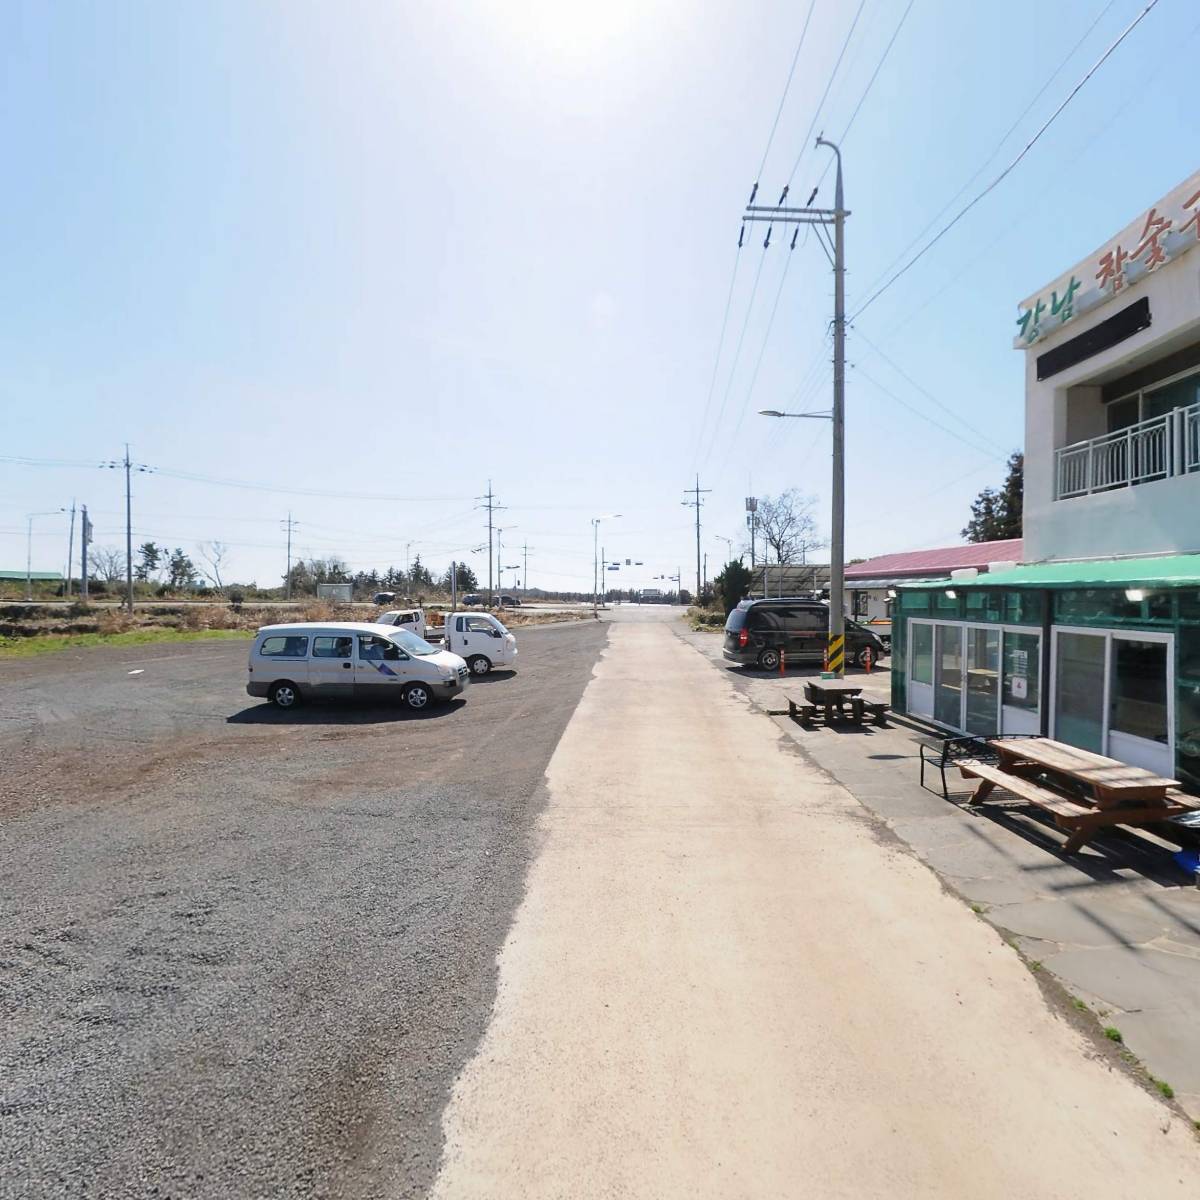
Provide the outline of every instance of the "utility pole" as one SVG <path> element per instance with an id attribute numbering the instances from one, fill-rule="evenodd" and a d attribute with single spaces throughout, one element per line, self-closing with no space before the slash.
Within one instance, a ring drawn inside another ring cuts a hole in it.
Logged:
<path id="1" fill-rule="evenodd" d="M 484 502 L 481 506 L 486 509 L 488 516 L 488 582 L 487 593 L 489 610 L 493 605 L 493 599 L 494 583 L 493 579 L 494 567 L 494 512 L 505 507 L 496 503 L 496 498 L 492 489 L 492 481 L 488 479 L 488 492 L 483 496 L 475 498 Z"/>
<path id="2" fill-rule="evenodd" d="M 285 596 L 285 601 L 290 601 L 292 594 L 292 535 L 299 522 L 293 519 L 290 509 L 286 519 L 282 524 L 282 528 L 286 531 L 286 542 L 287 546 L 286 553 Z"/>
<path id="3" fill-rule="evenodd" d="M 76 506 L 76 502 L 73 497 L 70 513 L 67 565 L 64 575 L 64 599 L 70 595 L 71 591 L 74 545 L 74 537 Z"/>
<path id="4" fill-rule="evenodd" d="M 129 444 L 125 442 L 125 451 L 123 460 L 102 463 L 101 466 L 108 469 L 123 469 L 125 473 L 126 545 L 126 597 L 125 608 L 132 615 L 134 604 L 132 545 L 131 475 L 134 471 L 144 473 L 152 473 L 154 469 L 144 464 L 136 464 L 131 461 Z"/>
<path id="5" fill-rule="evenodd" d="M 834 152 L 836 159 L 835 199 L 833 209 L 810 208 L 817 191 L 815 187 L 805 208 L 784 207 L 788 189 L 784 188 L 777 206 L 757 206 L 753 203 L 757 190 L 757 183 L 743 217 L 742 236 L 745 232 L 746 222 L 765 221 L 769 223 L 763 249 L 769 246 L 774 222 L 797 226 L 790 243 L 794 250 L 800 224 L 812 225 L 833 269 L 835 286 L 833 327 L 834 359 L 832 411 L 828 415 L 832 422 L 832 504 L 829 624 L 827 648 L 827 667 L 838 676 L 844 675 L 844 496 L 845 304 L 845 263 L 844 222 L 849 213 L 844 207 L 842 160 L 839 147 L 819 135 L 815 146 L 826 146 Z M 828 414 L 783 414 L 765 409 L 765 415 L 777 416 L 790 415 L 824 417 Z M 833 226 L 833 245 L 828 245 L 827 226 Z"/>
<path id="6" fill-rule="evenodd" d="M 524 565 L 523 569 L 524 589 L 527 596 L 529 591 L 528 574 L 528 557 L 529 549 L 526 541 L 523 545 L 523 559 Z"/>
<path id="7" fill-rule="evenodd" d="M 89 577 L 88 548 L 92 540 L 92 527 L 85 504 L 81 508 L 81 598 L 86 604 L 89 594 Z"/>
<path id="8" fill-rule="evenodd" d="M 695 508 L 696 552 L 696 601 L 698 604 L 702 589 L 701 544 L 701 531 L 700 510 L 703 503 L 701 496 L 710 493 L 712 489 L 701 489 L 699 485 L 699 477 L 697 473 L 695 487 L 684 492 L 693 496 L 692 500 L 683 500 L 682 505 Z"/>

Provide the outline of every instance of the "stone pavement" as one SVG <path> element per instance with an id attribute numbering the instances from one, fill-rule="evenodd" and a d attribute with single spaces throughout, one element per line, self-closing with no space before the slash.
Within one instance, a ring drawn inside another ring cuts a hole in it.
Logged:
<path id="1" fill-rule="evenodd" d="M 1025 956 L 1091 1007 L 1103 1026 L 1116 1028 L 1153 1077 L 1168 1082 L 1189 1116 L 1200 1120 L 1200 893 L 1171 859 L 1169 848 L 1150 837 L 1118 831 L 1098 838 L 1068 860 L 1058 852 L 1065 835 L 1020 805 L 990 804 L 974 811 L 963 807 L 968 788 L 955 771 L 946 773 L 952 802 L 918 786 L 918 730 L 894 722 L 887 728 L 805 730 L 786 716 L 785 692 L 800 690 L 813 669 L 790 670 L 785 679 L 733 668 L 722 659 L 720 637 L 681 628 L 678 633 L 736 682 L 738 688 L 816 763 L 850 791 L 948 885 L 1017 946 Z M 886 666 L 868 677 L 852 671 L 872 698 L 889 700 L 890 676 Z M 925 780 L 935 790 L 941 785 L 935 770 Z"/>

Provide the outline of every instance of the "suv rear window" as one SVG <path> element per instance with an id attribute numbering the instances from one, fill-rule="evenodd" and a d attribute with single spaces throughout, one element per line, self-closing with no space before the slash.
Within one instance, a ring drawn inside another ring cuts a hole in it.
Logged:
<path id="1" fill-rule="evenodd" d="M 724 629 L 729 632 L 738 632 L 745 626 L 747 611 L 739 606 L 734 608 L 729 614 Z"/>

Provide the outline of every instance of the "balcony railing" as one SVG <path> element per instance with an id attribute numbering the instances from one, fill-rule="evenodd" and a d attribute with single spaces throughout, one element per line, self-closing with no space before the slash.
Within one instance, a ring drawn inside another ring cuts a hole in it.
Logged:
<path id="1" fill-rule="evenodd" d="M 1056 499 L 1064 499 L 1200 471 L 1200 403 L 1149 419 L 1107 435 L 1072 444 L 1056 451 Z"/>

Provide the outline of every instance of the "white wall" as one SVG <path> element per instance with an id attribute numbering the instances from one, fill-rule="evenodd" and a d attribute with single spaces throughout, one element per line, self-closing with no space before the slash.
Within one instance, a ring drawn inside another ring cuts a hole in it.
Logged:
<path id="1" fill-rule="evenodd" d="M 1024 515 L 1024 553 L 1026 561 L 1200 551 L 1200 473 L 1066 500 L 1054 501 L 1054 450 L 1077 438 L 1096 435 L 1076 432 L 1091 420 L 1079 406 L 1088 393 L 1074 391 L 1069 422 L 1067 390 L 1093 386 L 1133 371 L 1200 338 L 1200 249 L 1186 253 L 1122 290 L 1121 295 L 1026 349 L 1026 430 Z M 1119 344 L 1040 383 L 1036 378 L 1036 358 L 1112 316 L 1142 296 L 1149 296 L 1151 325 Z"/>

